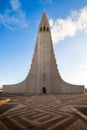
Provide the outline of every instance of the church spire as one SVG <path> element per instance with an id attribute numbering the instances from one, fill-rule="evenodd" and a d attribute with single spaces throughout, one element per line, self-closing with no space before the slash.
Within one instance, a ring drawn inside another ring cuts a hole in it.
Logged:
<path id="1" fill-rule="evenodd" d="M 43 12 L 45 13 L 43 13 L 41 21 L 39 27 L 39 31 L 38 29 L 39 33 L 41 31 L 50 31 L 50 27 L 48 19 L 45 11 Z"/>

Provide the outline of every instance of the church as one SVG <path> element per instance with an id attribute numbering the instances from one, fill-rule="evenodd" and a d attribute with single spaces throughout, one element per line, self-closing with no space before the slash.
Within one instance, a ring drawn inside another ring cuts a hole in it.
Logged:
<path id="1" fill-rule="evenodd" d="M 42 93 L 51 94 L 61 94 L 78 93 L 84 93 L 85 91 L 85 89 L 83 85 L 75 85 L 65 82 L 62 78 L 57 67 L 54 51 L 53 46 L 51 34 L 51 30 L 50 27 L 46 13 L 45 11 L 42 16 L 41 22 L 40 22 L 38 30 L 38 36 L 37 36 L 35 48 L 33 57 L 31 65 L 30 70 L 25 80 L 17 84 L 7 85 L 3 85 L 3 93 L 20 94 L 20 93 L 31 94 L 44 94 Z"/>

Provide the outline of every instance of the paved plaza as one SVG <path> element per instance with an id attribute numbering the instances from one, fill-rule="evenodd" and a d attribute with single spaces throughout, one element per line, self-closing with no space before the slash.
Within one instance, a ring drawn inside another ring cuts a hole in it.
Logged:
<path id="1" fill-rule="evenodd" d="M 78 110 L 81 108 L 86 107 L 87 103 L 87 94 L 77 94 L 72 95 L 37 95 L 31 96 L 19 95 L 21 96 L 13 95 L 1 96 L 1 100 L 2 100 L 4 96 L 4 99 L 10 98 L 8 99 L 12 99 L 7 103 L 1 106 L 0 107 L 0 112 L 2 112 L 0 116 L 0 130 L 87 130 L 87 124 L 86 120 L 82 119 L 79 115 L 75 114 L 72 110 L 74 108 Z"/>

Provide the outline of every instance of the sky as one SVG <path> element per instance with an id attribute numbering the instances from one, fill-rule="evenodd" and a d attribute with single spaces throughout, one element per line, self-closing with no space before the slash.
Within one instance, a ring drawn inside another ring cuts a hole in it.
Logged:
<path id="1" fill-rule="evenodd" d="M 45 10 L 47 14 L 51 28 L 51 34 L 53 42 L 54 49 L 57 65 L 58 63 L 58 69 L 62 78 L 66 81 L 70 83 L 77 84 L 84 84 L 86 88 L 87 86 L 87 0 L 0 0 L 0 87 L 4 84 L 12 84 L 20 82 L 25 79 L 28 74 L 32 60 L 33 55 L 37 36 L 38 28 L 42 15 L 44 11 Z"/>

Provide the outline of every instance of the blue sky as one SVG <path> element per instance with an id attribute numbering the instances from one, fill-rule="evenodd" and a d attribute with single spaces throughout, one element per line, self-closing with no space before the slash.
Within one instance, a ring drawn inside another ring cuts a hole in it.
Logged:
<path id="1" fill-rule="evenodd" d="M 46 10 L 49 20 L 51 28 L 53 43 L 54 45 L 55 55 L 57 62 L 59 71 L 63 79 L 68 82 L 76 84 L 85 84 L 87 87 L 87 0 L 0 0 L 0 85 L 3 84 L 8 84 L 17 83 L 25 79 L 29 71 L 30 66 L 32 59 L 34 51 L 35 44 L 38 30 L 38 26 L 42 16 L 44 10 Z"/>

